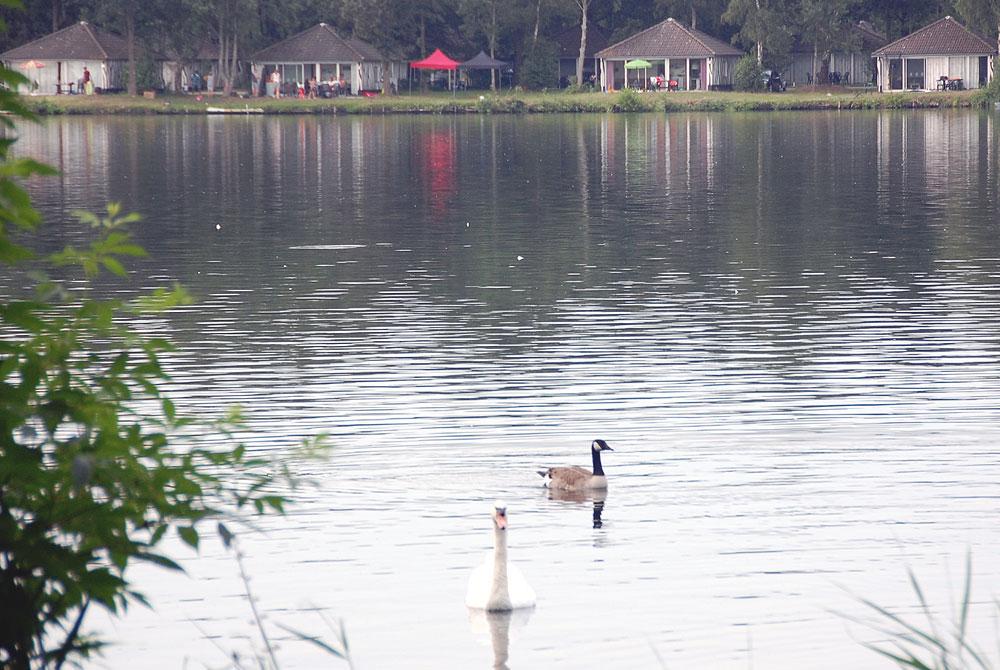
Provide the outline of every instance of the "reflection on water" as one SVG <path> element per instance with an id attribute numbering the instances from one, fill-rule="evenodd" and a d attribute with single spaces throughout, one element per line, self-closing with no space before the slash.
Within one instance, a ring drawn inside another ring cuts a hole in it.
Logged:
<path id="1" fill-rule="evenodd" d="M 29 183 L 49 221 L 44 242 L 55 249 L 86 234 L 68 212 L 114 199 L 146 216 L 136 236 L 151 252 L 129 280 L 109 288 L 121 297 L 181 280 L 201 299 L 197 305 L 137 325 L 177 340 L 170 391 L 186 411 L 211 415 L 237 403 L 250 418 L 245 437 L 251 449 L 276 453 L 319 431 L 333 435 L 336 454 L 328 464 L 293 464 L 318 482 L 284 519 L 263 521 L 265 533 L 245 541 L 255 592 L 272 617 L 287 622 L 316 605 L 347 620 L 354 656 L 367 667 L 483 667 L 486 658 L 467 633 L 462 604 L 468 567 L 489 542 L 480 531 L 482 503 L 505 498 L 519 510 L 515 552 L 539 593 L 538 611 L 510 653 L 520 667 L 658 667 L 652 648 L 672 667 L 767 668 L 879 667 L 830 609 L 851 610 L 842 586 L 903 612 L 913 604 L 904 567 L 928 576 L 928 594 L 945 594 L 968 546 L 985 603 L 1000 576 L 996 486 L 1000 474 L 996 427 L 1000 418 L 1000 133 L 992 113 L 954 110 L 933 112 L 381 118 L 65 118 L 23 128 L 18 150 L 59 165 L 62 176 Z M 133 612 L 116 629 L 108 666 L 180 667 L 186 657 L 204 664 L 215 653 L 187 621 L 224 640 L 247 633 L 237 602 L 242 591 L 222 550 L 204 546 L 202 557 L 184 559 L 190 578 L 157 575 L 150 585 L 156 613 Z M 595 433 L 625 446 L 612 464 L 610 498 L 561 499 L 541 492 L 534 463 L 573 462 Z M 309 646 L 283 639 L 283 668 L 316 666 Z M 978 603 L 971 619 L 978 635 L 990 626 Z M 17 291 L 14 277 L 0 277 L 0 290 Z"/>
<path id="2" fill-rule="evenodd" d="M 491 647 L 493 652 L 493 660 L 492 667 L 496 670 L 508 670 L 508 664 L 510 653 L 511 634 L 528 626 L 534 608 L 522 608 L 509 611 L 487 611 L 479 609 L 469 609 L 469 616 L 470 626 L 474 634 L 480 638 L 484 638 L 488 635 L 488 643 Z"/>
<path id="3" fill-rule="evenodd" d="M 598 529 L 603 526 L 602 516 L 608 492 L 607 489 L 587 490 L 567 490 L 554 488 L 552 489 L 546 489 L 549 499 L 566 502 L 579 503 L 592 502 L 593 509 L 592 518 L 592 524 L 593 528 Z"/>

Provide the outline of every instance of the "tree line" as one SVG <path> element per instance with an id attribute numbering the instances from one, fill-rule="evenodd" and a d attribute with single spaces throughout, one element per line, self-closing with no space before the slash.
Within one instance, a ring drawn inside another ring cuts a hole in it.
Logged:
<path id="1" fill-rule="evenodd" d="M 598 30 L 611 44 L 669 17 L 748 50 L 756 56 L 759 63 L 779 65 L 794 45 L 809 44 L 822 57 L 857 40 L 850 27 L 865 19 L 892 41 L 935 19 L 951 14 L 990 39 L 1000 34 L 1000 0 L 33 0 L 24 11 L 0 10 L 9 30 L 0 39 L 0 47 L 4 50 L 85 19 L 124 36 L 131 45 L 141 44 L 184 61 L 192 61 L 205 44 L 211 44 L 223 86 L 229 89 L 238 75 L 239 63 L 255 51 L 325 20 L 343 34 L 368 41 L 392 58 L 416 59 L 439 47 L 456 58 L 470 57 L 482 49 L 494 57 L 513 61 L 520 83 L 530 87 L 553 86 L 557 75 L 552 64 L 569 34 L 577 64 L 577 82 L 582 78 L 583 56 Z M 135 90 L 135 68 L 130 66 L 129 89 Z"/>

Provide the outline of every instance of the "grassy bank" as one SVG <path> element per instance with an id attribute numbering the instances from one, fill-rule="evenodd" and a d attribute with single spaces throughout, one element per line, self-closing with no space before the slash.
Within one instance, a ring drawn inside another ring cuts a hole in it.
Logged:
<path id="1" fill-rule="evenodd" d="M 199 100 L 192 96 L 160 96 L 153 99 L 120 95 L 98 96 L 40 96 L 25 98 L 32 108 L 42 115 L 69 114 L 206 114 L 218 109 L 241 110 L 261 110 L 266 114 L 390 114 L 417 113 L 444 114 L 489 113 L 635 112 L 821 110 L 929 108 L 955 108 L 985 106 L 990 100 L 978 92 L 879 93 L 835 88 L 821 90 L 769 93 L 707 92 L 642 93 L 627 91 L 613 94 L 545 92 L 461 93 L 455 96 L 444 93 L 353 98 L 349 97 L 327 100 L 247 98 L 212 96 Z"/>

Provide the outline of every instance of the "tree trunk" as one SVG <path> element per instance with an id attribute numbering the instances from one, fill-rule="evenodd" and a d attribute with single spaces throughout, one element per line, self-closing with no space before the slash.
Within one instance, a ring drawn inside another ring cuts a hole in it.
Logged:
<path id="1" fill-rule="evenodd" d="M 60 29 L 62 24 L 63 9 L 62 4 L 62 0 L 52 0 L 51 8 L 52 30 L 54 32 Z"/>
<path id="2" fill-rule="evenodd" d="M 694 1 L 690 2 L 691 27 L 693 30 L 697 30 L 697 16 Z"/>
<path id="3" fill-rule="evenodd" d="M 536 5 L 536 9 L 532 40 L 531 51 L 532 56 L 533 56 L 538 39 L 540 27 L 540 13 L 542 2 L 544 0 L 537 0 Z"/>
<path id="4" fill-rule="evenodd" d="M 224 85 L 224 94 L 227 98 L 232 94 L 235 76 L 237 70 L 238 56 L 237 27 L 236 26 L 237 18 L 234 13 L 232 20 L 232 31 L 230 39 L 230 57 L 227 74 Z"/>
<path id="5" fill-rule="evenodd" d="M 125 14 L 127 48 L 128 52 L 128 75 L 127 92 L 129 96 L 137 96 L 137 72 L 135 52 L 135 8 L 130 3 L 126 5 Z"/>
<path id="6" fill-rule="evenodd" d="M 497 25 L 496 8 L 497 0 L 491 1 L 491 29 L 489 41 L 490 51 L 490 57 L 495 59 L 495 53 L 497 38 Z M 497 71 L 494 69 L 490 69 L 490 87 L 491 91 L 496 91 L 496 77 Z"/>
<path id="7" fill-rule="evenodd" d="M 227 43 L 228 37 L 226 29 L 225 16 L 225 6 L 219 8 L 218 23 L 219 51 L 216 70 L 218 74 L 218 78 L 225 78 L 225 72 L 224 68 L 227 60 Z M 213 89 L 219 82 L 213 81 Z M 207 92 L 212 94 L 212 91 Z"/>
<path id="8" fill-rule="evenodd" d="M 419 38 L 420 54 L 422 58 L 427 55 L 426 46 L 426 16 L 421 13 Z M 421 90 L 423 90 L 424 82 L 423 72 L 418 70 L 418 85 Z"/>
<path id="9" fill-rule="evenodd" d="M 577 0 L 577 4 L 581 9 L 581 29 L 580 48 L 576 65 L 576 83 L 578 86 L 583 84 L 583 67 L 586 54 L 588 19 L 588 12 L 589 0 Z"/>
<path id="10" fill-rule="evenodd" d="M 756 20 L 758 28 L 757 29 L 758 31 L 756 43 L 756 54 L 758 66 L 763 67 L 763 42 L 761 34 L 763 30 L 762 26 L 764 23 L 762 15 L 761 0 L 755 0 L 757 12 Z"/>
<path id="11" fill-rule="evenodd" d="M 812 62 L 812 82 L 814 86 L 818 85 L 819 83 L 817 64 L 818 62 L 818 47 L 816 43 L 814 43 L 814 46 Z"/>

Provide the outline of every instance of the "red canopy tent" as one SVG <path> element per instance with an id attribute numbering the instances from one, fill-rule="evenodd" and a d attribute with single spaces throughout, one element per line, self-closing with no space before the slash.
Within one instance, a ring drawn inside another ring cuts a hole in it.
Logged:
<path id="1" fill-rule="evenodd" d="M 439 49 L 435 49 L 433 53 L 421 60 L 411 62 L 410 67 L 416 69 L 445 70 L 449 72 L 449 85 L 454 93 L 454 87 L 451 81 L 451 72 L 453 72 L 459 67 L 459 62 L 452 59 L 445 54 Z"/>

